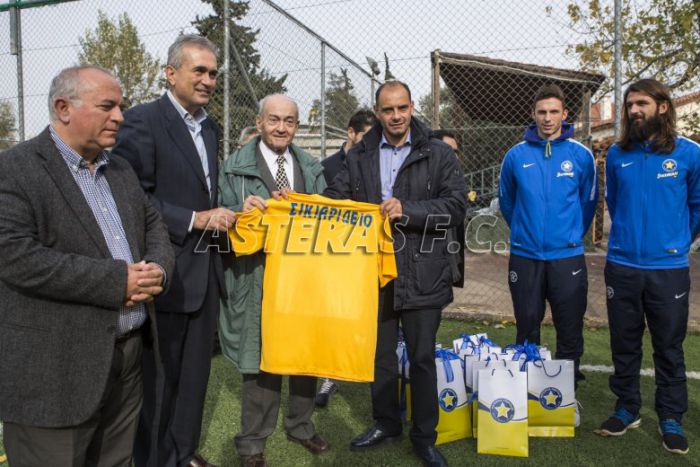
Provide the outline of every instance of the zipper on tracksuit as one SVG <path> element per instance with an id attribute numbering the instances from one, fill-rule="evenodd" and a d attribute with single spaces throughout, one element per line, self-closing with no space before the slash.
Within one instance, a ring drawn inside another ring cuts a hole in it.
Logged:
<path id="1" fill-rule="evenodd" d="M 637 264 L 642 264 L 642 259 L 646 257 L 646 237 L 645 233 L 647 232 L 648 216 L 647 210 L 648 198 L 646 186 L 647 182 L 647 164 L 648 154 L 647 147 L 645 144 L 643 148 L 644 155 L 642 162 L 642 206 L 641 210 L 642 214 L 642 227 L 640 243 L 640 256 L 637 260 Z"/>
<path id="2" fill-rule="evenodd" d="M 544 197 L 545 195 L 544 204 L 544 215 L 542 219 L 542 234 L 541 251 L 546 251 L 545 239 L 547 230 L 546 221 L 548 218 L 548 208 L 549 198 L 551 187 L 551 166 L 550 162 L 552 158 L 551 155 L 551 147 L 549 156 L 546 155 L 546 148 L 544 159 L 545 184 Z"/>

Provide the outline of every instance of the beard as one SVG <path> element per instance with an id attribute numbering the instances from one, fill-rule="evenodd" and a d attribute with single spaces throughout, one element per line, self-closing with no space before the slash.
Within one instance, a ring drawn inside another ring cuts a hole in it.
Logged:
<path id="1" fill-rule="evenodd" d="M 657 109 L 657 111 L 654 116 L 642 120 L 630 119 L 630 135 L 632 140 L 640 142 L 650 141 L 654 136 L 660 134 L 663 127 L 663 121 Z"/>

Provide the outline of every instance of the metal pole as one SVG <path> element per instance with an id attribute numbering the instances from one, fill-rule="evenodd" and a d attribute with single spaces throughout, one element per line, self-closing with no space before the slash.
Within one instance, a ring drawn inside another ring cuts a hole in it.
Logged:
<path id="1" fill-rule="evenodd" d="M 433 112 L 432 128 L 436 129 L 440 128 L 440 115 L 439 111 L 440 105 L 440 51 L 436 50 L 431 54 L 432 62 L 432 85 L 433 105 L 432 114 Z"/>
<path id="2" fill-rule="evenodd" d="M 18 138 L 20 142 L 25 140 L 24 96 L 23 83 L 22 39 L 21 30 L 21 17 L 19 8 L 14 7 L 10 9 L 11 48 L 11 53 L 16 55 L 17 77 L 18 109 L 17 110 L 18 120 L 17 119 Z"/>
<path id="3" fill-rule="evenodd" d="M 326 43 L 321 41 L 321 114 L 320 133 L 321 131 L 321 159 L 325 159 L 326 155 L 326 133 L 325 129 L 326 125 L 326 97 L 325 93 L 326 81 L 325 73 Z"/>
<path id="4" fill-rule="evenodd" d="M 223 6 L 224 35 L 223 50 L 224 56 L 223 65 L 224 71 L 223 75 L 224 81 L 223 85 L 224 89 L 223 106 L 223 159 L 227 158 L 230 154 L 230 52 L 229 45 L 230 41 L 229 12 L 229 1 L 225 0 Z"/>
<path id="5" fill-rule="evenodd" d="M 624 104 L 622 101 L 622 75 L 621 59 L 622 36 L 621 25 L 622 21 L 621 16 L 622 13 L 621 0 L 615 0 L 614 5 L 614 38 L 615 42 L 614 47 L 614 91 L 615 113 L 615 118 L 614 131 L 615 139 L 619 139 L 622 114 L 622 108 Z"/>
<path id="6" fill-rule="evenodd" d="M 374 108 L 376 103 L 375 102 L 375 80 L 373 79 L 372 78 L 370 82 L 371 86 L 371 97 L 370 95 L 371 108 Z"/>

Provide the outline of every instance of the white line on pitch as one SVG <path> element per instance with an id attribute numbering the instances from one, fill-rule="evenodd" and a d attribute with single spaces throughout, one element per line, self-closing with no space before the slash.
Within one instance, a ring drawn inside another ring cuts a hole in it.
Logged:
<path id="1" fill-rule="evenodd" d="M 586 371 L 611 374 L 614 370 L 613 366 L 601 365 L 593 365 L 584 364 L 580 365 L 580 370 Z M 700 372 L 696 371 L 687 371 L 686 374 L 687 378 L 690 379 L 700 380 Z M 654 376 L 654 369 L 652 368 L 641 369 L 640 374 L 643 376 Z"/>

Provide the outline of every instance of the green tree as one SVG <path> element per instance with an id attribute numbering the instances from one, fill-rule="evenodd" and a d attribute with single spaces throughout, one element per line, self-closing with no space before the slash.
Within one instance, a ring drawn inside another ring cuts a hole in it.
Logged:
<path id="1" fill-rule="evenodd" d="M 229 7 L 229 29 L 232 42 L 237 50 L 258 99 L 270 94 L 283 92 L 287 89 L 283 86 L 288 75 L 283 75 L 278 78 L 273 77 L 267 70 L 261 67 L 260 56 L 255 46 L 255 42 L 259 31 L 237 23 L 246 15 L 249 9 L 248 2 L 225 0 L 201 0 L 213 8 L 214 13 L 207 16 L 198 16 L 192 23 L 196 28 L 199 34 L 208 38 L 218 46 L 222 54 L 224 49 L 224 34 L 223 11 L 224 1 L 228 1 Z M 229 103 L 231 107 L 229 112 L 231 137 L 235 138 L 242 128 L 254 124 L 257 113 L 257 102 L 252 98 L 238 67 L 232 46 L 229 59 L 231 69 Z M 223 84 L 218 82 L 218 92 L 207 107 L 207 111 L 222 127 L 224 123 L 223 114 Z"/>
<path id="2" fill-rule="evenodd" d="M 97 27 L 93 30 L 87 30 L 83 38 L 79 38 L 81 49 L 79 56 L 80 63 L 98 65 L 113 72 L 121 84 L 126 107 L 154 99 L 158 94 L 158 83 L 161 70 L 161 63 L 147 52 L 145 46 L 139 39 L 137 30 L 128 15 L 124 13 L 118 17 L 116 21 L 111 21 L 104 11 L 98 11 Z"/>
<path id="3" fill-rule="evenodd" d="M 623 86 L 641 78 L 654 78 L 666 84 L 675 95 L 697 86 L 700 75 L 700 1 L 686 0 L 632 0 L 623 2 L 621 19 L 622 37 L 622 80 Z M 614 6 L 611 0 L 570 0 L 567 6 L 570 28 L 586 37 L 578 44 L 569 47 L 567 52 L 577 58 L 584 70 L 601 72 L 609 77 L 599 91 L 600 97 L 613 91 L 614 73 Z M 686 124 L 693 124 L 690 116 Z M 546 10 L 551 13 L 551 6 Z"/>
<path id="4" fill-rule="evenodd" d="M 327 87 L 325 93 L 325 106 L 326 124 L 340 129 L 344 131 L 351 117 L 359 109 L 360 105 L 354 91 L 354 86 L 348 75 L 348 70 L 340 67 L 340 74 L 330 72 Z M 320 120 L 320 115 L 321 103 L 320 99 L 314 99 L 310 113 L 310 124 L 319 124 Z"/>
<path id="5" fill-rule="evenodd" d="M 622 41 L 623 84 L 645 77 L 653 77 L 663 82 L 673 90 L 685 90 L 697 85 L 697 78 L 700 71 L 700 2 L 691 0 L 635 0 L 624 2 L 621 15 Z M 575 0 L 568 3 L 567 10 L 571 29 L 584 34 L 584 41 L 568 48 L 568 52 L 578 58 L 582 67 L 586 70 L 603 72 L 612 80 L 614 76 L 614 10 L 612 1 L 598 0 Z M 611 80 L 602 91 L 607 93 L 611 88 Z"/>
<path id="6" fill-rule="evenodd" d="M 15 143 L 16 133 L 16 124 L 13 106 L 9 101 L 0 101 L 0 150 L 8 149 Z"/>

